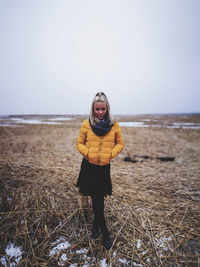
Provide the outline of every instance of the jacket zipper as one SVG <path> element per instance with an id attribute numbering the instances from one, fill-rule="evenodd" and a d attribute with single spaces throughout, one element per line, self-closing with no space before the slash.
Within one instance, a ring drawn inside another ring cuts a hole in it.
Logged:
<path id="1" fill-rule="evenodd" d="M 100 137 L 100 141 L 99 150 L 99 157 L 98 164 L 102 163 L 101 162 L 101 153 L 102 141 L 103 137 Z"/>

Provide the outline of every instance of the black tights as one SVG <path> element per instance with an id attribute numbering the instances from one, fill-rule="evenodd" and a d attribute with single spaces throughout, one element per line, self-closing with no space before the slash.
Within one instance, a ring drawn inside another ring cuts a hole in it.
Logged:
<path id="1" fill-rule="evenodd" d="M 104 215 L 104 196 L 102 195 L 98 196 L 94 195 L 93 195 L 91 196 L 92 200 L 92 204 L 94 215 L 94 221 L 93 226 L 98 228 L 99 226 L 104 235 L 105 234 L 108 233 L 108 232 Z"/>

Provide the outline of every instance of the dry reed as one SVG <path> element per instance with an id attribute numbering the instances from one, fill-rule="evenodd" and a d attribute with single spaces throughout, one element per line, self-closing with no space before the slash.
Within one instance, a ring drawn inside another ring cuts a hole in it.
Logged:
<path id="1" fill-rule="evenodd" d="M 111 164 L 111 170 L 113 186 L 113 196 L 106 199 L 105 206 L 106 219 L 113 243 L 111 250 L 107 251 L 103 248 L 101 238 L 95 241 L 90 239 L 90 235 L 92 220 L 91 200 L 85 209 L 80 206 L 80 196 L 74 186 L 79 172 L 81 157 L 75 148 L 75 142 L 79 132 L 82 118 L 78 118 L 73 121 L 59 126 L 47 125 L 26 125 L 19 127 L 0 127 L 0 177 L 1 181 L 0 196 L 0 258 L 6 259 L 8 264 L 15 260 L 5 254 L 6 247 L 10 242 L 22 248 L 22 255 L 18 266 L 103 266 L 106 260 L 108 266 L 198 266 L 200 262 L 200 178 L 199 174 L 200 158 L 200 130 L 149 128 L 122 128 L 126 146 L 124 150 Z M 175 158 L 175 162 L 161 162 L 155 157 L 170 156 Z M 136 163 L 127 162 L 123 160 L 126 155 L 132 158 L 140 156 L 141 160 Z M 142 158 L 146 154 L 149 158 Z"/>

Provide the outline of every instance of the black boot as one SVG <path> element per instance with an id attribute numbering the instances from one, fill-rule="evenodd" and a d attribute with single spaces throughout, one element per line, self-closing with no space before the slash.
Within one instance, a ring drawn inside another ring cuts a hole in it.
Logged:
<path id="1" fill-rule="evenodd" d="M 103 235 L 103 245 L 107 251 L 108 250 L 112 247 L 112 244 L 109 234 L 108 230 L 107 232 L 104 232 Z"/>
<path id="2" fill-rule="evenodd" d="M 99 232 L 98 226 L 94 225 L 93 224 L 91 238 L 94 239 L 98 239 L 100 235 Z"/>

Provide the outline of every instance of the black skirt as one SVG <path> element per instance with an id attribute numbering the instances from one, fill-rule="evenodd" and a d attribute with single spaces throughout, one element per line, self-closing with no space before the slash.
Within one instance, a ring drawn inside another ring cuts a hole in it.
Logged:
<path id="1" fill-rule="evenodd" d="M 108 195 L 112 195 L 112 186 L 110 174 L 110 164 L 104 165 L 95 165 L 90 163 L 84 158 L 83 158 L 79 175 L 76 185 L 79 189 L 79 192 L 85 196 L 98 195 L 102 195 L 106 196 Z"/>

